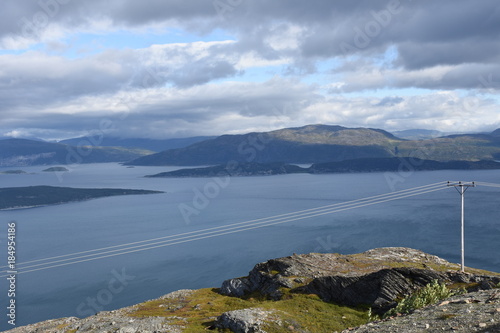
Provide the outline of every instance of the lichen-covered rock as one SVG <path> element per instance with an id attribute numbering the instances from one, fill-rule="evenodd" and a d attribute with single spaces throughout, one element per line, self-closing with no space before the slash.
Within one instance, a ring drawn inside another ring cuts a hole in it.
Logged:
<path id="1" fill-rule="evenodd" d="M 267 320 L 272 320 L 273 312 L 264 310 L 259 308 L 253 308 L 251 309 L 247 309 L 231 311 L 224 313 L 219 317 L 217 319 L 215 326 L 220 329 L 229 329 L 235 333 L 263 333 L 267 332 L 261 326 L 266 323 Z"/>
<path id="2" fill-rule="evenodd" d="M 273 274 L 272 269 L 270 272 L 262 271 L 257 267 L 251 271 L 248 277 L 232 279 L 224 281 L 220 289 L 221 294 L 229 296 L 241 297 L 249 293 L 256 291 L 269 296 L 273 299 L 280 299 L 282 295 L 280 288 L 284 287 L 287 288 L 292 288 L 294 285 L 292 279 L 286 278 L 279 274 Z"/>

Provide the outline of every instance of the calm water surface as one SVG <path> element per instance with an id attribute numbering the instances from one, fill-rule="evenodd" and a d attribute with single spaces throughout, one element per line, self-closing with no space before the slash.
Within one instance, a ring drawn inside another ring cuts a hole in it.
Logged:
<path id="1" fill-rule="evenodd" d="M 453 262 L 460 261 L 460 197 L 454 189 L 449 188 L 442 191 L 318 217 L 201 240 L 17 275 L 17 324 L 21 325 L 52 318 L 89 315 L 99 310 L 109 310 L 155 298 L 174 290 L 185 288 L 218 287 L 224 279 L 245 275 L 258 262 L 295 253 L 322 252 L 354 253 L 382 246 L 408 246 L 438 255 Z M 8 221 L 17 221 L 18 263 L 227 225 L 392 192 L 384 173 L 325 175 L 292 175 L 222 179 L 151 179 L 142 176 L 175 169 L 166 167 L 129 167 L 113 164 L 72 165 L 70 173 L 59 174 L 40 172 L 47 167 L 27 167 L 22 169 L 33 174 L 17 175 L 0 175 L 0 187 L 40 185 L 101 188 L 125 188 L 161 190 L 164 194 L 115 197 L 38 208 L 0 212 L 0 265 L 6 265 L 6 234 Z M 466 193 L 466 265 L 500 272 L 500 188 L 476 187 Z M 500 171 L 436 171 L 405 174 L 396 187 L 396 191 L 448 180 L 480 181 L 500 183 Z M 1 303 L 4 310 L 8 282 L 3 278 L 0 282 Z M 182 216 L 179 206 L 192 208 L 188 221 Z M 2 312 L 1 330 L 10 328 Z M 200 199 L 199 193 L 205 191 L 210 198 Z"/>

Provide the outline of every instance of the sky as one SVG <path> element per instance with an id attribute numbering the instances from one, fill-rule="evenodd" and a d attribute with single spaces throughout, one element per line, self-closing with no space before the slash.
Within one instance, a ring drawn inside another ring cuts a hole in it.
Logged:
<path id="1" fill-rule="evenodd" d="M 500 6 L 497 0 L 310 0 L 84 0 L 43 0 L 33 1 L 3 0 L 0 15 L 0 137 L 34 137 L 50 140 L 101 134 L 117 137 L 167 138 L 242 133 L 317 124 L 380 128 L 390 131 L 420 128 L 449 132 L 474 132 L 491 131 L 500 127 Z"/>

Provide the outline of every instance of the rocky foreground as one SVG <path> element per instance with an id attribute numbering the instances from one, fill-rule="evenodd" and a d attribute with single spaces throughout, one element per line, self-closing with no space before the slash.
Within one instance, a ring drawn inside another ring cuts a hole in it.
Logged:
<path id="1" fill-rule="evenodd" d="M 12 333 L 29 332 L 119 332 L 124 333 L 147 332 L 201 332 L 209 330 L 224 332 L 345 332 L 351 333 L 386 332 L 500 332 L 500 274 L 468 268 L 466 273 L 460 273 L 458 265 L 450 263 L 438 257 L 408 248 L 381 248 L 354 255 L 320 254 L 294 255 L 257 264 L 247 277 L 226 280 L 219 289 L 180 290 L 151 301 L 109 312 L 102 312 L 84 319 L 66 318 L 43 322 L 7 331 Z M 382 314 L 396 305 L 396 301 L 412 293 L 436 279 L 452 288 L 466 288 L 467 292 L 403 316 L 369 322 L 368 308 L 372 314 Z"/>

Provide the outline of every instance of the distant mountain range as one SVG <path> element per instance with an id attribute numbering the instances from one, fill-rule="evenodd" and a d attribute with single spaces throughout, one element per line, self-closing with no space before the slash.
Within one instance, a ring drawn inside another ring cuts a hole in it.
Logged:
<path id="1" fill-rule="evenodd" d="M 447 133 L 435 130 L 417 129 L 409 129 L 411 130 L 394 131 L 390 132 L 394 135 L 399 138 L 410 140 L 419 140 L 430 139 L 450 135 L 453 133 Z"/>
<path id="2" fill-rule="evenodd" d="M 303 164 L 322 163 L 367 158 L 412 157 L 427 160 L 446 161 L 463 160 L 467 161 L 494 160 L 500 157 L 500 130 L 487 134 L 477 134 L 455 135 L 423 140 L 408 140 L 399 138 L 390 133 L 380 129 L 360 128 L 347 128 L 339 126 L 317 125 L 309 125 L 304 127 L 284 129 L 269 132 L 242 134 L 244 135 L 226 135 L 196 143 L 184 148 L 173 149 L 142 157 L 127 163 L 129 165 L 144 165 L 157 166 L 166 165 L 181 166 L 218 165 L 234 161 L 240 163 L 250 162 L 263 163 L 296 163 Z"/>
<path id="3" fill-rule="evenodd" d="M 160 140 L 155 139 L 133 138 L 125 138 L 88 136 L 90 137 L 83 137 L 70 139 L 59 141 L 59 143 L 74 146 L 91 146 L 114 147 L 121 147 L 135 149 L 141 149 L 155 152 L 159 152 L 172 149 L 182 148 L 198 142 L 207 140 L 214 137 L 202 136 L 183 138 L 176 138 Z"/>
<path id="4" fill-rule="evenodd" d="M 52 143 L 23 139 L 7 139 L 5 140 L 0 140 L 0 166 L 18 166 L 41 165 L 87 163 L 116 162 L 122 162 L 131 160 L 152 153 L 151 151 L 132 149 L 117 147 L 78 147 L 57 143 Z"/>
<path id="5" fill-rule="evenodd" d="M 340 126 L 320 125 L 310 125 L 302 127 L 282 129 L 268 132 L 258 132 L 236 135 L 224 135 L 217 137 L 198 137 L 162 140 L 138 139 L 99 138 L 95 140 L 91 138 L 81 138 L 66 140 L 59 143 L 52 143 L 21 139 L 12 139 L 0 140 L 0 166 L 15 166 L 84 163 L 115 162 L 122 162 L 128 165 L 160 166 L 164 165 L 183 166 L 222 165 L 231 161 L 241 163 L 292 163 L 307 164 L 335 162 L 358 159 L 402 157 L 420 158 L 424 160 L 447 161 L 463 160 L 468 161 L 491 160 L 500 159 L 500 128 L 492 133 L 451 135 L 428 139 L 404 139 L 381 129 L 361 128 L 348 128 Z M 403 133 L 405 137 L 414 136 L 418 137 L 431 136 L 438 133 L 421 130 L 414 130 Z M 165 149 L 157 154 L 152 150 Z"/>

